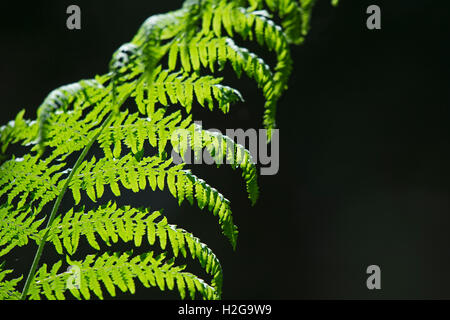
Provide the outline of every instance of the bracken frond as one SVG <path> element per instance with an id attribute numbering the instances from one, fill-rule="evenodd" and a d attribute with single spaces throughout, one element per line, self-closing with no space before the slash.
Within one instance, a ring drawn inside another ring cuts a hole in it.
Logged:
<path id="1" fill-rule="evenodd" d="M 0 263 L 0 300 L 16 300 L 20 298 L 20 292 L 17 288 L 18 283 L 21 281 L 22 277 L 8 280 L 5 279 L 8 274 L 13 273 L 13 270 L 3 270 L 2 266 L 3 268 L 4 263 Z"/>
<path id="2" fill-rule="evenodd" d="M 118 290 L 134 294 L 137 281 L 144 286 L 179 291 L 181 298 L 221 299 L 223 271 L 218 259 L 209 247 L 192 234 L 178 226 L 169 224 L 162 210 L 156 211 L 128 206 L 117 207 L 115 199 L 121 196 L 123 189 L 139 192 L 167 190 L 180 205 L 185 201 L 216 216 L 223 233 L 236 249 L 238 231 L 233 219 L 230 202 L 222 193 L 185 167 L 192 162 L 190 151 L 194 156 L 194 165 L 204 153 L 218 166 L 228 165 L 241 171 L 250 202 L 254 206 L 259 196 L 256 165 L 249 150 L 226 135 L 204 129 L 193 121 L 194 107 L 199 106 L 212 112 L 219 111 L 227 115 L 234 103 L 244 101 L 244 95 L 223 77 L 225 68 L 256 83 L 265 99 L 262 123 L 270 138 L 276 125 L 277 103 L 287 87 L 292 68 L 290 45 L 302 43 L 309 29 L 315 0 L 187 0 L 179 10 L 150 17 L 144 22 L 130 42 L 121 45 L 112 56 L 107 73 L 59 87 L 50 93 L 37 109 L 36 120 L 25 119 L 25 109 L 18 113 L 15 119 L 0 127 L 0 254 L 9 264 L 9 253 L 16 248 L 36 242 L 38 250 L 22 290 L 17 289 L 23 277 L 11 278 L 14 270 L 0 268 L 0 299 L 66 299 L 69 294 L 77 299 L 104 298 L 105 291 L 115 297 Z M 199 263 L 211 281 L 207 282 L 174 263 L 176 259 L 189 257 Z M 49 268 L 39 262 L 45 243 L 51 243 L 61 259 Z M 120 240 L 148 253 L 136 255 L 131 252 L 103 252 L 104 245 L 112 250 Z M 249 41 L 272 53 L 275 63 L 269 63 L 246 47 Z M 73 205 L 66 213 L 61 212 L 60 205 L 67 190 L 72 194 Z M 80 241 L 85 241 L 96 254 L 81 252 Z M 110 188 L 115 200 L 105 198 L 105 188 Z M 93 210 L 84 209 L 90 202 L 100 202 Z M 76 256 L 86 257 L 80 261 L 72 260 Z M 156 255 L 153 249 L 162 250 L 162 254 Z M 92 148 L 97 148 L 95 155 L 89 154 Z M 61 270 L 63 265 L 70 267 L 67 271 Z"/>
<path id="3" fill-rule="evenodd" d="M 197 238 L 190 233 L 174 225 L 168 224 L 166 218 L 158 211 L 150 212 L 149 210 L 127 207 L 117 208 L 115 203 L 111 202 L 95 210 L 74 212 L 73 209 L 66 213 L 63 218 L 59 217 L 55 219 L 48 236 L 48 241 L 53 243 L 57 252 L 62 255 L 64 250 L 70 255 L 74 254 L 78 248 L 80 238 L 84 236 L 91 247 L 100 251 L 97 236 L 109 247 L 120 239 L 124 242 L 133 242 L 136 247 L 141 247 L 146 240 L 148 246 L 153 246 L 158 238 L 161 250 L 165 250 L 170 242 L 174 258 L 178 257 L 180 253 L 185 258 L 189 254 L 200 263 L 207 273 L 213 277 L 212 285 L 220 296 L 222 281 L 222 269 L 219 261 L 213 252 Z M 42 236 L 47 230 L 43 229 L 35 239 L 40 240 Z"/>
<path id="4" fill-rule="evenodd" d="M 163 291 L 177 288 L 182 299 L 188 294 L 192 300 L 198 294 L 204 299 L 218 299 L 216 290 L 201 279 L 190 273 L 184 272 L 185 266 L 175 266 L 172 260 L 164 261 L 166 254 L 155 256 L 153 252 L 135 256 L 131 252 L 119 253 L 105 253 L 99 256 L 89 255 L 82 261 L 72 261 L 68 256 L 66 259 L 72 270 L 61 272 L 62 260 L 58 261 L 48 270 L 46 263 L 36 273 L 35 280 L 29 290 L 30 299 L 39 300 L 43 296 L 50 300 L 64 300 L 67 291 L 77 299 L 90 299 L 93 294 L 103 300 L 104 287 L 111 296 L 116 296 L 116 288 L 123 292 L 134 293 L 136 287 L 135 280 L 139 281 L 146 287 L 156 287 Z"/>

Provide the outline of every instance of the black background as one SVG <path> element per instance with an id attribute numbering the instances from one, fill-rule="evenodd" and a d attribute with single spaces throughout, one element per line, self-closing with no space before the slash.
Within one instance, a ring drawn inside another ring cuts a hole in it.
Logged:
<path id="1" fill-rule="evenodd" d="M 319 0 L 314 12 L 311 32 L 303 46 L 293 48 L 294 71 L 287 92 L 279 103 L 278 116 L 281 143 L 280 170 L 276 176 L 260 176 L 261 198 L 255 207 L 250 207 L 239 172 L 225 167 L 217 169 L 205 166 L 196 166 L 192 169 L 231 200 L 235 219 L 240 231 L 236 253 L 221 234 L 215 218 L 189 205 L 179 207 L 167 192 L 127 194 L 119 203 L 164 208 L 170 221 L 192 232 L 210 246 L 220 259 L 224 270 L 224 299 L 269 299 L 450 298 L 449 167 L 449 71 L 448 53 L 450 4 L 446 1 L 344 1 L 335 9 L 325 0 Z M 2 123 L 7 123 L 21 108 L 27 108 L 27 118 L 35 117 L 36 109 L 48 93 L 58 86 L 106 72 L 110 56 L 121 44 L 129 41 L 147 16 L 179 8 L 183 1 L 103 1 L 65 1 L 2 2 L 0 13 L 0 91 Z M 195 110 L 196 119 L 202 119 L 204 128 L 261 128 L 263 98 L 255 85 L 245 80 L 235 82 L 247 101 L 235 106 L 229 116 Z M 24 274 L 31 264 L 34 246 L 9 254 L 9 264 Z M 70 31 L 65 27 L 67 5 L 79 4 L 82 11 L 82 30 Z M 372 264 L 380 265 L 382 273 L 382 290 L 369 291 L 366 287 L 366 267 Z M 368 4 L 378 4 L 382 11 L 382 30 L 370 31 L 365 27 Z M 177 296 L 140 288 L 134 298 L 171 298 Z M 42 258 L 48 262 L 56 259 L 50 245 Z M 63 204 L 70 207 L 71 197 L 68 193 Z"/>

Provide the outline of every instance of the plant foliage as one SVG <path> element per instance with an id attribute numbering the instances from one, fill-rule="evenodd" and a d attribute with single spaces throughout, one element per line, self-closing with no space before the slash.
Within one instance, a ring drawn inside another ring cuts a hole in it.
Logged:
<path id="1" fill-rule="evenodd" d="M 119 207 L 113 199 L 102 200 L 108 187 L 117 199 L 125 188 L 139 193 L 151 190 L 168 190 L 179 204 L 186 201 L 216 216 L 223 233 L 235 248 L 238 232 L 233 220 L 230 202 L 223 194 L 185 168 L 185 162 L 176 165 L 168 152 L 171 148 L 182 153 L 190 148 L 197 154 L 207 149 L 217 165 L 230 164 L 232 168 L 241 170 L 250 201 L 254 205 L 259 194 L 255 164 L 249 151 L 226 136 L 204 130 L 192 121 L 191 111 L 196 104 L 207 109 L 227 113 L 235 102 L 244 100 L 238 90 L 226 84 L 219 74 L 228 64 L 238 77 L 245 76 L 255 81 L 265 98 L 263 126 L 268 129 L 269 138 L 274 127 L 277 102 L 286 89 L 292 67 L 290 44 L 301 44 L 308 31 L 314 0 L 233 0 L 186 0 L 180 10 L 149 17 L 131 41 L 123 45 L 112 56 L 109 73 L 61 87 L 51 92 L 38 109 L 36 120 L 24 119 L 24 110 L 0 130 L 1 154 L 0 179 L 0 259 L 16 248 L 35 243 L 38 249 L 28 276 L 15 275 L 7 260 L 0 267 L 0 299 L 64 299 L 71 296 L 79 299 L 104 298 L 106 293 L 114 297 L 118 291 L 134 293 L 136 280 L 145 286 L 179 291 L 181 298 L 220 299 L 222 292 L 222 268 L 215 254 L 194 235 L 168 222 L 162 212 L 128 206 Z M 186 265 L 176 265 L 179 256 L 195 259 L 212 279 L 208 282 L 185 270 Z M 237 44 L 254 41 L 275 55 L 277 61 L 272 67 L 256 54 Z M 105 251 L 104 247 L 110 247 L 119 240 L 145 250 L 144 254 Z M 45 243 L 52 246 L 61 259 L 51 266 L 39 262 Z M 59 206 L 66 191 L 73 196 L 73 209 L 62 213 Z M 73 258 L 83 241 L 95 252 L 77 260 Z M 79 270 L 79 285 L 68 288 L 67 283 L 75 275 L 67 266 Z M 10 154 L 11 145 L 21 145 L 26 151 L 20 156 Z M 95 209 L 87 210 L 81 204 L 83 195 L 87 195 Z M 94 144 L 101 150 L 101 156 L 88 153 Z"/>

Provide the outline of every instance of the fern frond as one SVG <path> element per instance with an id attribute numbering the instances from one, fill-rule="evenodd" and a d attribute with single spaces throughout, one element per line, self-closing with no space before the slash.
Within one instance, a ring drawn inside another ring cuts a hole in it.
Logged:
<path id="1" fill-rule="evenodd" d="M 190 12 L 188 6 L 185 6 L 184 8 L 163 14 L 160 14 L 149 17 L 141 26 L 131 42 L 138 47 L 144 47 L 149 43 L 153 43 L 158 40 L 166 40 L 171 39 L 181 32 L 185 30 L 187 22 L 186 19 Z"/>
<path id="2" fill-rule="evenodd" d="M 170 141 L 175 151 L 180 153 L 184 160 L 184 153 L 189 143 L 196 154 L 203 151 L 203 147 L 207 149 L 218 165 L 225 163 L 231 164 L 233 169 L 239 167 L 242 169 L 242 175 L 245 179 L 249 196 L 253 204 L 256 202 L 259 193 L 258 189 L 256 167 L 249 151 L 242 146 L 237 144 L 226 136 L 201 129 L 197 124 L 191 122 L 191 117 L 188 117 L 182 121 L 182 117 L 179 111 L 166 116 L 164 109 L 160 109 L 150 118 L 140 118 L 136 113 L 129 115 L 127 111 L 122 112 L 114 121 L 110 127 L 103 132 L 99 139 L 100 144 L 105 154 L 108 159 L 120 159 L 123 142 L 131 151 L 135 155 L 144 150 L 144 145 L 147 140 L 150 146 L 157 149 L 160 156 L 169 141 Z"/>
<path id="3" fill-rule="evenodd" d="M 310 12 L 304 9 L 308 7 L 311 0 L 302 0 L 298 1 L 286 0 L 248 0 L 252 10 L 260 10 L 264 8 L 268 8 L 272 12 L 277 14 L 280 18 L 282 22 L 281 24 L 287 36 L 290 43 L 297 44 L 301 44 L 308 30 L 307 25 L 308 27 Z"/>
<path id="4" fill-rule="evenodd" d="M 62 113 L 68 111 L 69 106 L 73 101 L 77 99 L 83 103 L 88 103 L 90 99 L 94 99 L 96 95 L 96 89 L 101 88 L 101 84 L 93 79 L 88 81 L 83 81 L 63 86 L 51 92 L 38 109 L 37 114 L 39 126 L 39 132 L 38 143 L 41 155 L 43 152 L 44 144 L 48 138 L 47 136 L 47 132 L 49 125 L 47 120 L 56 113 Z"/>
<path id="5" fill-rule="evenodd" d="M 257 171 L 255 163 L 249 150 L 245 149 L 242 145 L 236 143 L 227 136 L 220 133 L 204 130 L 198 125 L 194 123 L 188 129 L 178 129 L 172 133 L 171 141 L 175 151 L 179 153 L 184 161 L 185 155 L 189 146 L 193 151 L 196 156 L 206 148 L 216 164 L 219 166 L 225 163 L 230 164 L 233 169 L 237 168 L 241 168 L 243 177 L 245 181 L 248 194 L 253 206 L 259 197 L 259 190 L 257 180 Z"/>
<path id="6" fill-rule="evenodd" d="M 208 274 L 213 276 L 212 286 L 216 289 L 219 295 L 221 291 L 222 279 L 222 269 L 219 261 L 213 252 L 197 238 L 183 229 L 167 223 L 167 219 L 158 211 L 151 212 L 148 210 L 132 208 L 128 206 L 117 208 L 116 204 L 111 202 L 106 205 L 85 213 L 83 211 L 75 212 L 71 210 L 62 216 L 56 218 L 49 232 L 48 241 L 53 243 L 57 252 L 63 255 L 63 247 L 70 256 L 75 253 L 78 247 L 80 238 L 84 236 L 91 247 L 97 250 L 101 249 L 96 239 L 97 234 L 108 247 L 120 239 L 125 242 L 133 242 L 136 247 L 141 247 L 145 238 L 150 246 L 155 245 L 155 240 L 159 239 L 161 249 L 166 250 L 168 242 L 170 243 L 174 257 L 178 257 L 180 252 L 185 259 L 189 251 L 193 259 L 197 259 Z M 41 232 L 41 236 L 46 232 L 44 228 Z"/>
<path id="7" fill-rule="evenodd" d="M 14 158 L 7 161 L 0 166 L 0 196 L 7 195 L 7 204 L 11 205 L 16 198 L 20 197 L 16 207 L 17 210 L 23 207 L 28 200 L 30 205 L 39 200 L 39 205 L 34 213 L 38 214 L 47 203 L 55 199 L 60 192 L 64 181 L 59 178 L 65 173 L 59 170 L 65 166 L 65 163 L 48 166 L 46 162 L 40 159 L 36 156 L 32 156 L 28 154 L 21 158 Z"/>
<path id="8" fill-rule="evenodd" d="M 8 124 L 0 127 L 0 141 L 1 147 L 0 152 L 0 156 L 6 157 L 5 153 L 10 145 L 15 143 L 22 142 L 22 145 L 32 145 L 36 136 L 38 132 L 39 128 L 37 121 L 24 119 L 25 110 L 22 110 L 16 115 L 15 120 L 11 120 Z"/>
<path id="9" fill-rule="evenodd" d="M 131 114 L 127 111 L 122 112 L 114 119 L 109 127 L 105 129 L 99 138 L 99 143 L 107 158 L 119 158 L 122 152 L 122 143 L 135 154 L 143 150 L 145 142 L 148 141 L 149 145 L 147 146 L 157 150 L 159 155 L 162 154 L 168 142 L 172 131 L 177 128 L 184 127 L 192 120 L 190 118 L 183 120 L 180 111 L 173 113 L 168 116 L 164 116 L 166 110 L 160 109 L 152 115 L 154 116 L 145 118 L 139 117 L 138 113 Z"/>
<path id="10" fill-rule="evenodd" d="M 71 110 L 64 112 L 56 112 L 46 117 L 47 125 L 45 130 L 47 139 L 41 143 L 41 148 L 46 147 L 50 147 L 51 151 L 46 160 L 49 163 L 55 159 L 62 161 L 70 155 L 75 152 L 83 149 L 93 137 L 95 137 L 100 129 L 100 125 L 112 110 L 112 98 L 111 96 L 112 86 L 111 82 L 107 87 L 100 86 L 97 82 L 91 81 L 92 87 L 85 87 L 85 91 L 90 93 L 90 99 L 82 98 L 73 100 L 71 106 Z M 135 88 L 133 83 L 127 83 L 116 87 L 117 95 L 117 100 L 125 100 Z M 32 150 L 36 150 L 35 146 Z"/>
<path id="11" fill-rule="evenodd" d="M 13 270 L 2 270 L 2 268 L 3 264 L 0 264 L 0 300 L 15 300 L 19 299 L 20 295 L 20 293 L 17 288 L 18 283 L 21 281 L 22 277 L 17 278 L 9 280 L 5 280 L 5 277 L 9 274 L 13 272 Z"/>
<path id="12" fill-rule="evenodd" d="M 221 193 L 185 168 L 187 162 L 185 155 L 190 148 L 196 160 L 206 150 L 217 166 L 228 164 L 241 170 L 252 206 L 259 196 L 256 166 L 249 151 L 225 135 L 205 130 L 192 121 L 193 105 L 228 113 L 233 103 L 243 100 L 241 92 L 225 83 L 217 73 L 229 65 L 238 77 L 244 75 L 255 82 L 265 96 L 263 123 L 270 138 L 275 125 L 277 103 L 287 86 L 292 67 L 290 44 L 300 44 L 308 32 L 315 0 L 186 0 L 180 10 L 147 18 L 131 41 L 120 46 L 114 53 L 109 66 L 109 73 L 63 86 L 51 92 L 38 108 L 36 121 L 25 119 L 23 110 L 13 120 L 0 128 L 0 256 L 4 256 L 14 248 L 26 245 L 34 239 L 39 245 L 20 298 L 66 299 L 67 282 L 75 275 L 70 271 L 60 271 L 64 261 L 59 261 L 48 270 L 45 264 L 36 272 L 46 242 L 51 242 L 60 256 L 67 253 L 66 262 L 80 270 L 80 287 L 70 291 L 74 297 L 88 299 L 94 296 L 102 299 L 105 291 L 115 297 L 117 288 L 124 292 L 135 293 L 135 279 L 145 286 L 173 289 L 177 287 L 183 300 L 188 294 L 193 300 L 198 292 L 203 299 L 219 299 L 222 291 L 222 269 L 216 255 L 194 235 L 174 225 L 170 225 L 161 213 L 127 206 L 118 208 L 114 201 L 87 212 L 77 207 L 84 193 L 94 202 L 103 197 L 107 186 L 119 198 L 122 187 L 136 192 L 167 189 L 180 205 L 186 200 L 218 217 L 220 227 L 235 249 L 238 231 L 234 224 L 229 200 Z M 136 247 L 153 246 L 157 240 L 164 253 L 156 258 L 152 252 L 138 256 L 128 253 L 101 253 L 87 256 L 81 261 L 72 261 L 70 256 L 78 253 L 80 240 L 83 236 L 92 248 L 100 251 L 100 238 L 108 247 L 120 240 L 131 243 Z M 174 264 L 174 258 L 190 254 L 212 279 L 210 284 Z M 11 270 L 3 271 L 0 265 L 0 299 L 18 298 L 17 285 L 21 279 L 4 280 Z M 273 53 L 276 60 L 272 66 L 244 46 L 249 40 Z M 58 212 L 67 188 L 71 190 L 75 206 L 65 214 Z M 180 154 L 182 161 L 178 165 L 167 151 L 171 148 Z M 87 157 L 92 146 L 98 142 L 100 155 Z M 53 202 L 53 207 L 49 216 L 39 217 L 46 205 Z M 21 143 L 20 155 L 9 146 Z M 166 112 L 175 105 L 181 106 L 182 110 Z M 77 152 L 78 157 L 73 167 L 70 160 Z M 169 250 L 173 260 L 164 261 Z M 41 226 L 46 219 L 47 227 Z"/>
<path id="13" fill-rule="evenodd" d="M 218 216 L 224 235 L 228 237 L 234 247 L 236 244 L 237 228 L 233 223 L 229 201 L 222 194 L 188 171 L 183 169 L 183 164 L 171 166 L 173 159 L 164 160 L 159 157 L 145 157 L 139 161 L 130 153 L 118 159 L 103 158 L 98 160 L 94 157 L 89 161 L 84 161 L 80 167 L 79 172 L 69 184 L 76 204 L 80 203 L 81 197 L 80 190 L 85 190 L 90 199 L 94 202 L 103 195 L 105 185 L 109 185 L 112 191 L 116 196 L 120 196 L 119 182 L 125 188 L 137 192 L 146 188 L 148 182 L 153 191 L 157 189 L 164 190 L 166 183 L 171 194 L 181 202 L 186 198 L 192 205 L 195 198 L 200 209 L 206 208 L 214 214 Z"/>
<path id="14" fill-rule="evenodd" d="M 264 119 L 263 124 L 268 130 L 268 137 L 271 138 L 271 131 L 275 126 L 276 105 L 277 101 L 287 87 L 287 83 L 291 72 L 292 64 L 289 46 L 289 37 L 293 37 L 290 31 L 277 25 L 274 21 L 270 19 L 270 14 L 264 10 L 254 11 L 254 8 L 249 9 L 243 8 L 232 2 L 221 1 L 217 6 L 211 5 L 204 10 L 212 13 L 203 15 L 203 21 L 202 32 L 206 37 L 211 31 L 219 39 L 222 35 L 222 27 L 231 38 L 234 33 L 238 33 L 245 39 L 256 40 L 260 45 L 276 52 L 277 58 L 274 75 L 270 78 L 274 81 L 264 81 L 261 83 L 260 79 L 256 78 L 259 86 L 263 88 L 263 92 L 266 99 Z M 299 9 L 293 1 L 290 8 L 284 7 L 281 0 L 278 4 L 283 8 L 283 13 L 290 17 Z M 239 77 L 242 67 L 235 62 L 231 63 Z M 294 19 L 297 25 L 300 24 L 299 16 L 294 14 Z M 246 70 L 248 76 L 252 77 L 252 71 Z M 261 59 L 257 59 L 258 63 L 263 63 Z M 294 30 L 301 29 L 296 27 L 292 26 Z M 284 21 L 286 25 L 290 19 Z M 271 4 L 272 10 L 276 8 Z M 233 49 L 234 44 L 230 44 Z"/>
<path id="15" fill-rule="evenodd" d="M 196 99 L 202 107 L 207 106 L 211 112 L 214 108 L 214 100 L 216 100 L 219 109 L 224 113 L 228 112 L 231 104 L 237 101 L 244 101 L 239 91 L 235 89 L 221 84 L 222 78 L 215 78 L 211 76 L 206 76 L 200 77 L 195 74 L 189 76 L 185 73 L 175 72 L 171 73 L 169 72 L 175 68 L 177 55 L 173 55 L 169 66 L 170 70 L 156 71 L 154 74 L 154 79 L 151 83 L 151 89 L 147 83 L 143 83 L 137 89 L 134 94 L 140 112 L 151 117 L 154 112 L 156 103 L 160 103 L 162 106 L 166 106 L 178 103 L 185 108 L 188 113 L 191 112 L 195 94 Z M 173 49 L 169 52 L 173 54 Z M 170 48 L 176 48 L 175 45 Z"/>
<path id="16" fill-rule="evenodd" d="M 77 266 L 79 271 L 79 288 L 74 287 L 69 289 L 71 294 L 76 298 L 90 299 L 92 293 L 100 299 L 104 299 L 102 285 L 113 298 L 116 294 L 116 287 L 123 292 L 135 293 L 135 280 L 139 281 L 146 287 L 157 287 L 161 290 L 173 290 L 176 286 L 183 300 L 186 296 L 186 290 L 191 298 L 195 300 L 196 292 L 204 299 L 218 299 L 216 290 L 201 279 L 190 273 L 184 272 L 185 266 L 175 266 L 172 261 L 164 261 L 166 254 L 161 254 L 155 257 L 153 251 L 145 254 L 132 257 L 132 253 L 105 253 L 98 257 L 89 254 L 83 261 L 73 261 L 67 256 L 67 263 L 72 266 Z M 59 272 L 63 262 L 59 260 L 48 272 L 46 263 L 38 271 L 29 291 L 30 300 L 39 300 L 43 296 L 48 299 L 52 300 L 56 299 L 61 300 L 65 299 L 65 293 L 69 277 L 75 276 L 70 272 Z"/>
<path id="17" fill-rule="evenodd" d="M 44 219 L 37 220 L 35 215 L 30 214 L 31 209 L 23 210 L 13 210 L 11 207 L 3 206 L 0 209 L 0 257 L 5 255 L 10 251 L 17 246 L 23 246 L 28 244 L 29 238 L 38 232 L 38 227 L 42 224 Z"/>
<path id="18" fill-rule="evenodd" d="M 208 65 L 211 72 L 215 72 L 215 66 L 219 66 L 219 71 L 225 67 L 226 62 L 230 63 L 239 78 L 243 72 L 256 81 L 258 87 L 262 89 L 266 102 L 265 107 L 264 124 L 267 129 L 269 129 L 268 136 L 271 137 L 271 131 L 275 126 L 275 110 L 277 101 L 286 88 L 286 84 L 289 77 L 291 66 L 290 52 L 286 49 L 280 49 L 278 57 L 278 62 L 275 68 L 275 74 L 268 65 L 260 57 L 244 48 L 237 46 L 231 38 L 226 37 L 216 38 L 210 33 L 205 38 L 195 37 L 189 45 L 181 44 L 180 50 L 172 49 L 170 59 L 172 69 L 176 64 L 179 50 L 182 71 L 186 73 L 191 72 L 191 59 L 198 56 L 203 65 Z M 176 94 L 188 100 L 181 100 L 181 104 L 186 107 L 186 111 L 190 113 L 194 88 L 197 100 L 203 107 L 205 96 L 209 98 L 207 101 L 210 109 L 212 110 L 211 95 L 208 88 L 205 95 L 203 90 L 204 86 L 197 82 L 198 88 L 193 85 L 191 78 L 186 78 L 185 85 L 186 90 L 183 93 L 182 87 Z M 227 91 L 235 93 L 231 102 L 237 101 L 236 97 L 240 96 L 235 89 L 231 90 L 227 88 Z M 150 104 L 152 107 L 157 100 L 156 87 L 152 96 L 154 97 Z M 192 62 L 195 71 L 199 72 L 200 64 Z M 164 98 L 162 105 L 167 105 L 167 100 Z M 192 77 L 196 78 L 195 73 Z M 227 102 L 227 111 L 229 102 Z"/>
<path id="19" fill-rule="evenodd" d="M 174 193 L 176 189 L 179 202 L 183 201 L 184 198 L 188 200 L 192 205 L 195 198 L 200 209 L 206 208 L 216 216 L 217 215 L 224 235 L 228 237 L 234 249 L 236 248 L 236 243 L 238 231 L 236 226 L 234 225 L 230 205 L 230 201 L 214 188 L 207 184 L 204 180 L 197 177 L 187 170 L 183 170 L 181 174 L 177 176 L 177 182 L 173 181 L 171 190 Z"/>

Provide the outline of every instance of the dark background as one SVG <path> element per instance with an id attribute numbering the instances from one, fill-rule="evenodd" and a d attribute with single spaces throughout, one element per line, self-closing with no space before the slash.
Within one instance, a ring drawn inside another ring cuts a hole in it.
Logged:
<path id="1" fill-rule="evenodd" d="M 129 194 L 121 199 L 121 203 L 165 208 L 169 221 L 189 230 L 210 246 L 220 259 L 225 272 L 224 299 L 279 299 L 450 298 L 450 284 L 449 139 L 449 63 L 448 46 L 450 25 L 448 1 L 343 1 L 338 8 L 331 7 L 328 0 L 319 0 L 314 12 L 311 32 L 303 46 L 293 48 L 294 70 L 287 92 L 279 103 L 278 119 L 281 141 L 281 165 L 277 176 L 260 176 L 261 198 L 255 207 L 250 207 L 239 172 L 226 167 L 217 169 L 205 166 L 195 166 L 193 170 L 230 199 L 240 234 L 236 253 L 220 233 L 216 218 L 186 204 L 180 208 L 167 192 Z M 0 16 L 0 88 L 2 123 L 7 123 L 21 108 L 27 108 L 27 118 L 34 118 L 36 109 L 48 93 L 58 86 L 106 72 L 110 56 L 121 44 L 129 41 L 147 16 L 179 8 L 183 1 L 103 1 L 65 1 L 3 2 Z M 235 106 L 229 117 L 196 110 L 196 119 L 202 119 L 204 128 L 261 128 L 263 98 L 255 85 L 245 79 L 236 85 L 247 101 Z M 68 31 L 65 26 L 67 5 L 79 4 L 82 11 L 82 31 Z M 366 9 L 369 4 L 378 4 L 382 11 L 382 30 L 370 31 L 365 28 Z M 369 291 L 366 287 L 366 267 L 372 264 L 380 265 L 382 274 L 382 290 Z M 25 273 L 31 264 L 34 246 L 11 254 L 19 272 Z M 175 295 L 140 289 L 134 298 L 171 298 Z M 48 247 L 44 255 L 45 262 L 54 259 L 53 249 Z M 70 206 L 71 196 L 66 195 L 64 206 Z"/>

